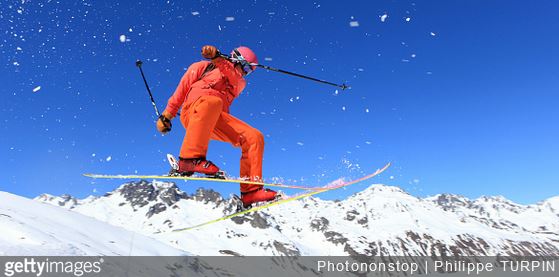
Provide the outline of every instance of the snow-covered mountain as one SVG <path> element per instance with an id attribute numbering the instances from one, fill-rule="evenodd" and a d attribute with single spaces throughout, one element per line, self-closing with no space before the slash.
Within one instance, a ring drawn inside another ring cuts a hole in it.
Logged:
<path id="1" fill-rule="evenodd" d="M 90 196 L 84 199 L 78 199 L 68 194 L 64 194 L 60 196 L 55 196 L 48 194 L 44 193 L 33 199 L 46 203 L 53 204 L 53 205 L 68 208 L 73 208 L 81 204 L 88 203 L 98 198 L 94 196 Z"/>
<path id="2" fill-rule="evenodd" d="M 215 191 L 202 189 L 191 195 L 183 192 L 173 183 L 139 181 L 124 184 L 114 191 L 102 197 L 71 201 L 71 206 L 59 199 L 40 196 L 36 200 L 63 207 L 77 213 L 151 237 L 177 249 L 198 255 L 438 255 L 559 255 L 559 196 L 533 205 L 519 205 L 501 197 L 482 197 L 474 201 L 458 195 L 444 194 L 426 198 L 417 198 L 396 187 L 374 185 L 342 201 L 327 201 L 312 197 L 273 207 L 263 211 L 249 214 L 186 232 L 169 232 L 177 228 L 190 226 L 231 213 L 236 207 L 234 200 L 225 198 Z"/>
<path id="3" fill-rule="evenodd" d="M 190 253 L 171 247 L 152 238 L 137 234 L 123 228 L 115 226 L 75 212 L 4 192 L 0 192 L 0 243 L 0 255 L 94 255 L 186 255 Z"/>

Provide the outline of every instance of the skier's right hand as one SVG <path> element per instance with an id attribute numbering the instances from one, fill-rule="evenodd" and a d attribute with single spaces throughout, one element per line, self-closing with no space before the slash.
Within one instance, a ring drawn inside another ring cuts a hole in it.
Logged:
<path id="1" fill-rule="evenodd" d="M 171 121 L 173 117 L 168 113 L 165 110 L 160 116 L 156 123 L 156 126 L 157 130 L 163 134 L 165 134 L 172 130 L 172 125 Z"/>
<path id="2" fill-rule="evenodd" d="M 213 59 L 219 57 L 220 52 L 219 52 L 215 46 L 209 45 L 207 45 L 203 47 L 201 53 L 204 58 L 209 59 Z"/>

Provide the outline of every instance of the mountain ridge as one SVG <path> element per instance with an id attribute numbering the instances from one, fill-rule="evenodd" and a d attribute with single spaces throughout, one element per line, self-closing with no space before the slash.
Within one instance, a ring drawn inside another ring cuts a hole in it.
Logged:
<path id="1" fill-rule="evenodd" d="M 129 230 L 136 231 L 152 237 L 178 249 L 199 255 L 430 255 L 559 255 L 559 214 L 555 208 L 558 197 L 552 197 L 536 204 L 526 205 L 517 204 L 503 197 L 482 197 L 473 200 L 458 195 L 444 194 L 423 198 L 415 197 L 397 187 L 375 184 L 343 200 L 334 201 L 311 197 L 255 213 L 248 214 L 188 232 L 176 233 L 172 229 L 190 226 L 231 213 L 237 208 L 234 201 L 212 190 L 200 189 L 190 194 L 181 191 L 174 183 L 142 180 L 123 184 L 105 196 L 89 201 L 78 201 L 76 206 L 69 205 L 65 208 Z M 48 202 L 41 198 L 36 201 Z"/>

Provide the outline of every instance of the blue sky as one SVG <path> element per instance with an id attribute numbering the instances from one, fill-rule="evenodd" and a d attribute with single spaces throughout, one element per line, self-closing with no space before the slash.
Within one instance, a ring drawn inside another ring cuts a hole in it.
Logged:
<path id="1" fill-rule="evenodd" d="M 556 14 L 559 4 L 554 1 L 540 1 L 530 4 L 512 1 L 311 1 L 124 1 L 67 1 L 40 3 L 45 1 L 6 1 L 0 6 L 0 79 L 2 100 L 0 104 L 0 190 L 30 197 L 46 192 L 53 194 L 67 193 L 81 197 L 110 191 L 122 182 L 113 180 L 92 180 L 82 177 L 81 173 L 166 173 L 165 153 L 178 153 L 184 130 L 177 121 L 171 135 L 160 136 L 154 128 L 155 116 L 134 61 L 140 59 L 161 111 L 188 65 L 201 59 L 199 48 L 210 43 L 227 52 L 239 45 L 251 46 L 263 64 L 353 86 L 349 91 L 338 91 L 333 87 L 258 69 L 248 77 L 248 86 L 232 107 L 232 113 L 262 131 L 266 136 L 264 178 L 281 177 L 287 182 L 316 186 L 342 177 L 357 178 L 392 160 L 393 166 L 375 182 L 398 186 L 417 196 L 448 192 L 467 196 L 500 195 L 521 203 L 533 203 L 558 194 L 559 140 L 559 83 L 559 19 Z M 240 150 L 214 141 L 207 156 L 230 174 L 237 175 Z M 237 185 L 178 183 L 186 192 L 205 185 L 226 194 L 238 191 Z M 323 195 L 325 199 L 341 198 L 364 188 L 367 184 L 359 184 L 342 191 Z"/>

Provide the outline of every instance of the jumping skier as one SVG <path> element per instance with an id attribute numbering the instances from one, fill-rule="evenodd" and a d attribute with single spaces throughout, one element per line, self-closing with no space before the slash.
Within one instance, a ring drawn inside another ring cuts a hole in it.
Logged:
<path id="1" fill-rule="evenodd" d="M 241 46 L 234 49 L 231 53 L 231 59 L 227 59 L 213 46 L 207 45 L 202 48 L 202 56 L 210 61 L 205 60 L 193 63 L 185 73 L 174 93 L 169 99 L 165 110 L 159 118 L 156 124 L 158 131 L 164 134 L 171 130 L 171 120 L 175 117 L 182 105 L 180 120 L 186 131 L 180 151 L 178 174 L 189 176 L 195 173 L 201 173 L 210 176 L 217 176 L 221 170 L 213 163 L 206 159 L 206 155 L 210 139 L 227 142 L 236 147 L 240 147 L 242 151 L 240 163 L 240 178 L 251 181 L 262 181 L 262 165 L 264 146 L 264 137 L 261 132 L 242 121 L 232 116 L 229 112 L 230 105 L 246 86 L 245 77 L 257 68 L 250 63 L 258 63 L 255 53 L 247 47 Z M 254 203 L 275 200 L 277 192 L 265 188 L 261 185 L 240 183 L 240 187 L 242 204 L 247 207 Z"/>

